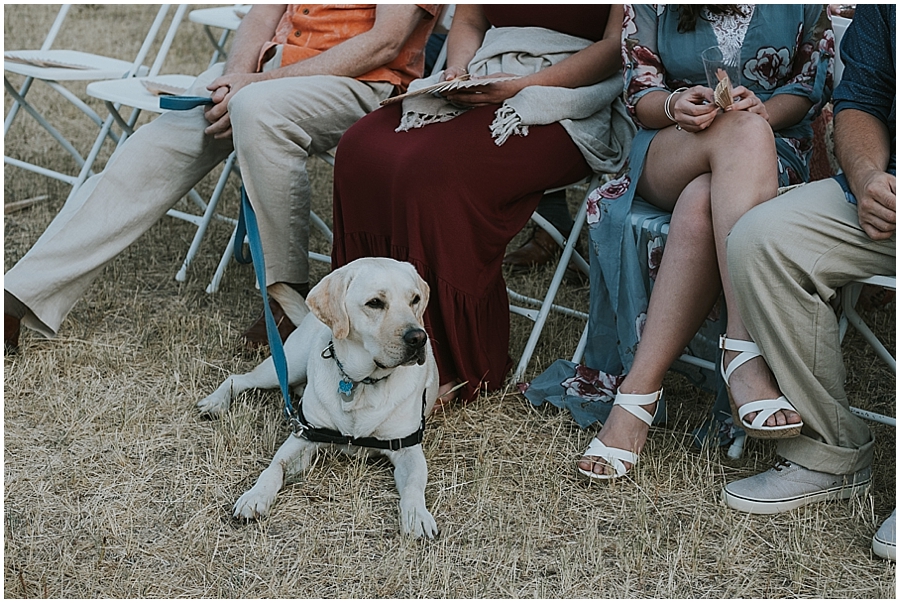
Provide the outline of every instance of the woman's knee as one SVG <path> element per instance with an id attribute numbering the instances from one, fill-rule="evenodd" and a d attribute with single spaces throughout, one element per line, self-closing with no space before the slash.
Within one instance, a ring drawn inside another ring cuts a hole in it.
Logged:
<path id="1" fill-rule="evenodd" d="M 771 127 L 767 120 L 761 116 L 747 111 L 725 112 L 716 118 L 710 131 L 714 135 L 711 139 L 714 151 L 720 150 L 724 152 L 742 155 L 752 161 L 756 159 L 771 162 L 776 156 L 775 138 Z"/>

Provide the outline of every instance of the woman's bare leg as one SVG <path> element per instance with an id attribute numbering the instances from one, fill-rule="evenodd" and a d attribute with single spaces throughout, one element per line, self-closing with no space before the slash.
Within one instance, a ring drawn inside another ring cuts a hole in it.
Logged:
<path id="1" fill-rule="evenodd" d="M 721 114 L 707 130 L 694 135 L 671 127 L 658 133 L 650 147 L 644 172 L 638 184 L 638 195 L 658 206 L 674 212 L 658 279 L 649 305 L 646 325 L 631 370 L 620 388 L 621 393 L 650 393 L 661 388 L 663 376 L 702 323 L 720 290 L 724 290 L 728 316 L 727 335 L 735 339 L 750 339 L 736 306 L 727 271 L 725 239 L 736 221 L 754 206 L 774 197 L 777 191 L 777 158 L 772 131 L 759 115 L 740 112 Z M 735 371 L 731 383 L 736 404 L 780 395 L 776 381 L 762 358 L 747 363 Z M 637 452 L 642 448 L 649 428 L 636 418 L 619 408 L 613 408 L 598 437 L 607 445 Z M 586 456 L 579 463 L 580 467 L 602 474 L 607 464 Z M 799 422 L 797 414 L 779 412 L 767 421 L 768 425 Z M 729 352 L 725 357 L 726 366 L 736 354 Z M 687 211 L 678 211 L 681 203 L 688 203 Z"/>
<path id="2" fill-rule="evenodd" d="M 702 324 L 719 295 L 721 288 L 715 255 L 715 245 L 709 199 L 709 174 L 700 175 L 683 190 L 673 212 L 669 232 L 658 275 L 649 303 L 646 322 L 632 368 L 618 389 L 627 394 L 645 394 L 660 390 L 664 375 Z M 606 445 L 640 453 L 650 427 L 627 411 L 614 407 L 598 436 Z M 578 467 L 597 473 L 604 473 L 607 464 L 585 456 Z M 652 415 L 655 406 L 644 406 Z"/>

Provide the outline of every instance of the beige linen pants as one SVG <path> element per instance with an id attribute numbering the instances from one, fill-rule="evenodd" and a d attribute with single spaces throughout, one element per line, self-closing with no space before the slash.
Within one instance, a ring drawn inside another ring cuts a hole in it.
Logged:
<path id="1" fill-rule="evenodd" d="M 378 107 L 394 88 L 389 83 L 367 83 L 340 76 L 311 76 L 279 79 L 255 83 L 240 90 L 229 103 L 234 140 L 216 140 L 203 133 L 208 124 L 201 108 L 167 112 L 139 129 L 113 154 L 103 172 L 89 179 L 59 213 L 28 253 L 5 275 L 4 289 L 23 303 L 29 311 L 22 322 L 47 336 L 54 336 L 68 312 L 106 265 L 145 232 L 198 182 L 236 148 L 243 181 L 256 212 L 266 259 L 266 282 L 308 283 L 308 254 L 310 187 L 306 166 L 308 156 L 336 147 L 343 133 L 360 118 Z M 199 76 L 187 94 L 209 95 L 206 86 L 222 73 L 222 65 L 216 65 Z"/>
<path id="2" fill-rule="evenodd" d="M 838 319 L 829 303 L 838 288 L 854 280 L 875 275 L 895 274 L 895 238 L 878 242 L 871 240 L 859 226 L 856 206 L 847 202 L 840 186 L 832 178 L 807 184 L 751 210 L 737 224 L 727 239 L 728 265 L 740 312 L 754 341 L 759 345 L 781 388 L 803 418 L 805 426 L 799 437 L 778 440 L 778 454 L 809 469 L 835 474 L 849 474 L 872 464 L 873 436 L 864 421 L 851 413 L 844 388 L 845 372 L 841 351 Z"/>

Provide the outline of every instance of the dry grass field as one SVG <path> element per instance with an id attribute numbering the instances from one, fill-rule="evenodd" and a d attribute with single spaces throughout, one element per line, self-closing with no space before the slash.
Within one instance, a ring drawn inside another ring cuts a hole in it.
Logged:
<path id="1" fill-rule="evenodd" d="M 764 471 L 775 459 L 772 444 L 751 440 L 742 460 L 730 461 L 720 450 L 692 450 L 690 432 L 701 422 L 713 399 L 674 374 L 667 379 L 670 413 L 668 425 L 653 429 L 640 465 L 630 477 L 600 488 L 575 479 L 574 462 L 592 436 L 555 408 L 534 408 L 511 388 L 430 418 L 424 445 L 431 475 L 425 497 L 442 531 L 434 542 L 407 541 L 398 535 L 398 499 L 388 464 L 330 456 L 320 458 L 306 479 L 283 490 L 269 518 L 249 525 L 231 520 L 230 505 L 250 486 L 287 435 L 276 391 L 243 394 L 222 420 L 201 420 L 193 406 L 229 373 L 249 370 L 263 357 L 240 352 L 237 338 L 261 308 L 250 267 L 231 264 L 218 294 L 204 292 L 231 229 L 214 223 L 184 284 L 173 280 L 194 230 L 184 222 L 165 217 L 106 270 L 69 316 L 55 341 L 24 332 L 22 354 L 4 359 L 4 597 L 9 598 L 327 598 L 895 598 L 896 567 L 871 555 L 871 536 L 895 505 L 895 430 L 874 424 L 877 441 L 874 486 L 868 496 L 850 502 L 817 504 L 776 516 L 749 516 L 728 510 L 717 499 L 726 481 Z M 85 5 L 75 8 L 57 45 L 133 57 L 153 7 Z M 4 216 L 4 266 L 6 271 L 28 250 L 63 204 L 68 186 L 8 166 L 4 170 L 5 203 L 47 194 L 48 201 Z M 853 333 L 845 341 L 851 401 L 855 406 L 895 414 L 895 377 Z M 75 164 L 22 113 L 5 141 L 6 154 L 71 171 Z M 58 6 L 4 6 L 4 48 L 38 48 Z M 200 73 L 212 52 L 198 25 L 183 24 L 165 72 Z M 573 350 L 581 324 L 554 319 L 529 371 L 530 377 Z M 41 87 L 33 97 L 82 149 L 90 145 L 96 130 Z M 317 213 L 330 217 L 331 171 L 323 163 L 313 166 Z M 865 317 L 894 347 L 895 305 L 865 313 Z M 514 316 L 512 356 L 520 352 L 531 324 Z M 510 280 L 518 290 L 542 285 L 550 276 L 541 271 Z M 567 285 L 563 294 L 569 303 L 585 306 L 588 290 Z M 237 186 L 232 182 L 221 210 L 236 215 Z M 328 269 L 316 264 L 315 279 Z"/>

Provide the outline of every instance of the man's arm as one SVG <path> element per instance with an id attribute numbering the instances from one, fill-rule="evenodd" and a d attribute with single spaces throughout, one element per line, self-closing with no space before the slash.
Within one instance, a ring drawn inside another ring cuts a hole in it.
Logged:
<path id="1" fill-rule="evenodd" d="M 256 73 L 260 52 L 264 44 L 272 40 L 278 25 L 286 10 L 288 5 L 274 5 L 261 4 L 252 6 L 249 12 L 242 18 L 241 23 L 235 34 L 223 74 L 240 73 Z"/>
<path id="2" fill-rule="evenodd" d="M 376 10 L 376 18 L 372 29 L 347 40 L 332 48 L 314 57 L 262 74 L 263 79 L 315 75 L 333 75 L 351 77 L 356 77 L 393 61 L 402 49 L 420 21 L 429 15 L 423 9 L 411 4 L 378 4 Z"/>
<path id="3" fill-rule="evenodd" d="M 896 197 L 896 177 L 886 171 L 890 157 L 890 138 L 886 125 L 878 118 L 864 111 L 849 108 L 835 114 L 835 154 L 846 177 L 851 190 L 857 199 L 860 225 L 869 237 L 875 240 L 889 239 L 896 231 L 895 201 Z"/>
<path id="4" fill-rule="evenodd" d="M 376 9 L 376 18 L 372 29 L 343 42 L 314 57 L 264 73 L 255 73 L 259 50 L 265 41 L 270 41 L 285 6 L 263 40 L 263 33 L 270 24 L 275 11 L 271 6 L 257 5 L 245 18 L 249 17 L 258 7 L 269 9 L 258 14 L 256 19 L 250 22 L 241 40 L 236 37 L 234 47 L 239 50 L 234 60 L 230 57 L 224 74 L 209 85 L 215 104 L 205 112 L 211 124 L 205 132 L 218 138 L 231 136 L 231 127 L 227 112 L 227 104 L 236 92 L 245 86 L 255 82 L 271 79 L 315 75 L 333 75 L 353 77 L 366 73 L 395 59 L 422 18 L 428 16 L 424 10 L 414 5 L 379 4 Z M 256 53 L 251 71 L 245 71 L 254 45 Z"/>

